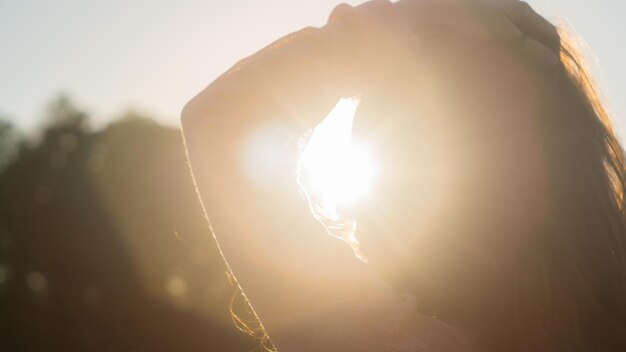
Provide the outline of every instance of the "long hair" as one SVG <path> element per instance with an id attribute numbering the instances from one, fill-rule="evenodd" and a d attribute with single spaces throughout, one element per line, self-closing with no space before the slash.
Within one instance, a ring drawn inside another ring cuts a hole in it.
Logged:
<path id="1" fill-rule="evenodd" d="M 479 350 L 493 352 L 529 352 L 626 351 L 626 220 L 624 192 L 626 188 L 626 156 L 575 40 L 566 30 L 560 30 L 559 64 L 549 70 L 533 73 L 538 77 L 539 117 L 539 136 L 531 142 L 540 143 L 547 176 L 546 198 L 550 205 L 540 217 L 541 222 L 530 227 L 532 232 L 513 255 L 494 253 L 498 247 L 464 234 L 455 239 L 474 246 L 478 255 L 504 268 L 496 280 L 478 279 L 484 266 L 473 267 L 474 252 L 464 257 L 461 252 L 442 251 L 443 265 L 452 265 L 454 278 L 465 276 L 469 282 L 460 284 L 453 302 L 430 297 L 432 293 L 425 289 L 413 267 L 398 267 L 401 289 L 414 292 L 419 302 L 425 302 L 421 314 L 433 314 L 448 323 L 467 330 L 476 340 Z M 389 110 L 389 103 L 362 113 L 376 117 Z M 436 238 L 437 246 L 458 245 L 447 239 Z M 467 81 L 461 79 L 454 83 L 468 90 Z M 508 222 L 506 216 L 492 219 L 494 223 Z M 493 180 L 494 175 L 486 175 L 486 184 Z M 416 256 L 430 253 L 417 249 Z"/>
<path id="2" fill-rule="evenodd" d="M 552 205 L 531 239 L 508 264 L 510 268 L 503 284 L 486 290 L 498 291 L 492 304 L 485 309 L 471 310 L 473 324 L 468 332 L 476 338 L 481 351 L 505 352 L 529 352 L 626 351 L 626 214 L 624 192 L 626 188 L 626 156 L 591 76 L 572 37 L 561 31 L 560 52 L 560 64 L 541 77 L 541 139 L 549 179 L 548 196 Z M 471 306 L 473 297 L 468 297 L 465 303 Z"/>
<path id="3" fill-rule="evenodd" d="M 539 234 L 528 247 L 517 266 L 516 276 L 510 278 L 514 293 L 509 301 L 513 326 L 505 326 L 513 335 L 503 333 L 502 329 L 491 329 L 494 339 L 512 351 L 626 351 L 626 217 L 624 199 L 626 157 L 591 77 L 572 38 L 561 31 L 561 66 L 545 77 L 542 124 L 545 155 L 549 170 L 551 197 L 554 206 Z"/>

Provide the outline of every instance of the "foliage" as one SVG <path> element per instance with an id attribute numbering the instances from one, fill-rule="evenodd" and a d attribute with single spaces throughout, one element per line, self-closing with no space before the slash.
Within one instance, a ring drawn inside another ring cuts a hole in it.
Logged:
<path id="1" fill-rule="evenodd" d="M 125 116 L 99 132 L 88 128 L 88 115 L 76 107 L 68 98 L 62 97 L 50 105 L 40 140 L 34 146 L 21 143 L 14 129 L 5 123 L 0 124 L 0 160 L 4 154 L 17 156 L 0 174 L 0 331 L 1 349 L 8 351 L 94 351 L 133 350 L 158 351 L 251 351 L 257 343 L 238 331 L 230 320 L 229 305 L 234 289 L 228 283 L 224 265 L 211 239 L 187 169 L 180 131 L 159 125 L 144 117 Z M 22 144 L 19 153 L 8 153 L 4 146 Z"/>

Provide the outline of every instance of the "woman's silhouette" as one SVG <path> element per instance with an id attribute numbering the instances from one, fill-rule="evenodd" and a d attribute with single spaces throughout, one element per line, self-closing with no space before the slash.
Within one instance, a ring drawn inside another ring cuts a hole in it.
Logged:
<path id="1" fill-rule="evenodd" d="M 195 181 L 221 251 L 278 351 L 626 351 L 626 220 L 624 209 L 625 156 L 589 77 L 566 37 L 525 3 L 515 0 L 401 0 L 396 3 L 374 0 L 355 7 L 338 5 L 323 28 L 306 28 L 281 39 L 233 66 L 187 104 L 182 113 L 184 134 Z M 360 224 L 357 232 L 369 264 L 359 261 L 345 244 L 324 234 L 324 229 L 312 216 L 297 183 L 298 143 L 291 143 L 325 117 L 339 97 L 361 95 L 362 102 L 355 118 L 354 137 L 371 145 L 380 169 L 376 185 L 367 202 L 350 210 Z M 250 138 L 270 126 L 280 126 L 267 141 L 282 151 L 280 162 L 272 162 L 272 186 L 258 183 L 245 164 Z"/>

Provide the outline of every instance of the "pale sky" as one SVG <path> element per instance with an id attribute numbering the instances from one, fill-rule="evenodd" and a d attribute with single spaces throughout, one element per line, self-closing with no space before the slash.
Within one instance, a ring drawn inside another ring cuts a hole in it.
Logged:
<path id="1" fill-rule="evenodd" d="M 99 123 L 105 122 L 130 108 L 145 112 L 168 124 L 177 125 L 179 113 L 185 102 L 238 60 L 249 55 L 283 35 L 309 25 L 322 26 L 338 0 L 179 0 L 175 1 L 135 0 L 0 0 L 0 117 L 8 118 L 21 128 L 30 129 L 40 121 L 46 103 L 60 93 L 67 93 Z M 549 19 L 566 19 L 587 43 L 594 56 L 592 62 L 596 69 L 596 76 L 621 135 L 626 137 L 626 102 L 622 97 L 626 87 L 626 22 L 622 17 L 626 15 L 626 0 L 528 0 L 530 4 Z M 344 1 L 355 6 L 364 1 Z"/>

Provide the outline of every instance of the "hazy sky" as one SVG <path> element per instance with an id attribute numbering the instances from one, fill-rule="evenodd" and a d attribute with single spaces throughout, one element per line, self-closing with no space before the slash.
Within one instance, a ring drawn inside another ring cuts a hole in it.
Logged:
<path id="1" fill-rule="evenodd" d="M 45 104 L 61 92 L 67 93 L 101 123 L 130 108 L 149 113 L 168 123 L 177 124 L 180 109 L 187 100 L 235 62 L 283 35 L 308 25 L 320 26 L 324 24 L 329 13 L 340 0 L 179 0 L 175 1 L 127 0 L 89 1 L 85 0 L 0 0 L 0 117 L 7 117 L 23 128 L 36 126 L 41 117 Z M 626 62 L 626 7 L 626 0 L 529 0 L 530 4 L 551 19 L 560 18 L 568 20 L 585 40 L 595 56 L 596 76 L 613 112 L 621 135 L 626 129 L 626 102 L 622 97 L 626 87 L 626 70 L 622 63 Z M 344 1 L 354 5 L 364 1 Z"/>

